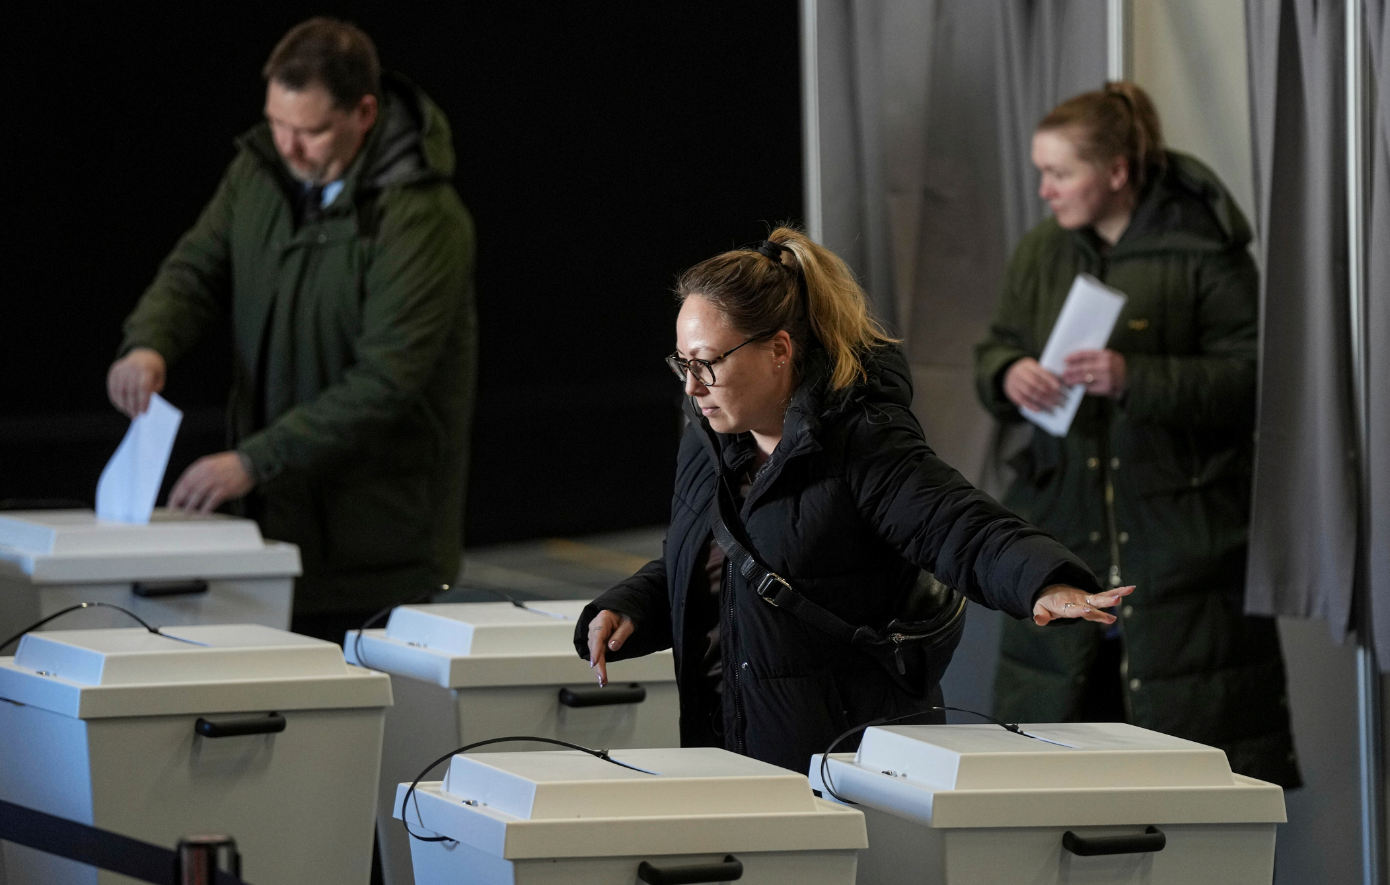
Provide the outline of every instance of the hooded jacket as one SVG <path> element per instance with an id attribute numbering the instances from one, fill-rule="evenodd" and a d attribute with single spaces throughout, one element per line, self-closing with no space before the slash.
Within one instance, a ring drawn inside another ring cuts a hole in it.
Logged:
<path id="1" fill-rule="evenodd" d="M 908 365 L 895 346 L 868 354 L 866 379 L 839 393 L 827 393 L 828 361 L 823 351 L 810 352 L 784 422 L 783 439 L 752 483 L 740 513 L 748 538 L 762 561 L 805 596 L 849 623 L 884 626 L 924 569 L 974 600 L 1019 617 L 1029 616 L 1038 591 L 1054 583 L 1069 583 L 1093 593 L 1100 589 L 1086 566 L 1048 535 L 1016 518 L 933 455 L 910 408 L 912 393 Z M 680 693 L 682 745 L 717 745 L 801 772 L 841 732 L 880 716 L 910 712 L 925 704 L 896 689 L 877 662 L 759 598 L 735 571 L 726 568 L 720 602 L 715 606 L 705 577 L 717 480 L 742 471 L 755 456 L 751 434 L 715 434 L 692 408 L 680 448 L 671 517 L 663 555 L 586 607 L 575 632 L 576 649 L 586 659 L 588 622 L 604 608 L 632 617 L 637 629 L 610 659 L 619 660 L 672 647 Z M 703 688 L 707 633 L 718 618 L 723 666 L 723 702 Z"/>
<path id="2" fill-rule="evenodd" d="M 192 347 L 213 318 L 230 313 L 233 332 L 233 387 L 229 405 L 230 443 L 250 460 L 259 485 L 251 501 L 266 536 L 299 544 L 305 573 L 296 586 L 296 614 L 356 611 L 400 601 L 455 578 L 458 566 L 476 356 L 472 221 L 449 182 L 455 166 L 449 126 L 438 106 L 399 75 L 384 74 L 380 117 L 345 174 L 343 191 L 313 221 L 295 223 L 303 186 L 290 176 L 274 147 L 267 123 L 258 124 L 238 140 L 238 152 L 194 227 L 180 240 L 126 322 L 122 354 L 136 347 L 154 348 L 171 364 Z"/>
<path id="3" fill-rule="evenodd" d="M 1111 586 L 1138 585 L 1119 610 L 1125 657 L 1121 672 L 1127 718 L 1136 725 L 1221 747 L 1237 772 L 1291 786 L 1299 784 L 1288 721 L 1283 663 L 1274 621 L 1242 614 L 1255 409 L 1258 324 L 1257 271 L 1248 252 L 1251 228 L 1214 172 L 1191 157 L 1169 151 L 1166 171 L 1144 193 L 1122 238 L 1107 250 L 1091 229 L 1068 231 L 1049 218 L 1024 237 L 1012 259 L 989 337 L 977 348 L 977 390 L 982 403 L 1005 423 L 1024 420 L 1002 390 L 1003 375 L 1018 358 L 1039 356 L 1077 273 L 1091 273 L 1128 297 L 1107 347 L 1125 356 L 1128 384 L 1120 401 L 1087 395 L 1065 439 L 1035 431 L 1029 446 L 1010 462 L 1018 474 L 1004 500 L 1015 512 L 1057 536 Z M 996 714 L 1010 721 L 1065 721 L 1077 716 L 1104 629 L 1088 624 L 1069 631 L 1043 631 L 1026 624 L 1005 624 L 996 689 Z"/>

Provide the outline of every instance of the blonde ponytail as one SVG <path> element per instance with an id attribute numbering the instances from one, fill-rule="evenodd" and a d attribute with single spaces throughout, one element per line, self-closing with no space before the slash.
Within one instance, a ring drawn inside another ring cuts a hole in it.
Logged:
<path id="1" fill-rule="evenodd" d="M 677 284 L 677 296 L 682 300 L 695 294 L 710 300 L 742 334 L 751 336 L 785 330 L 796 340 L 798 357 L 816 342 L 826 350 L 831 362 L 830 390 L 841 390 L 866 377 L 863 356 L 868 349 L 895 341 L 870 314 L 868 299 L 845 261 L 795 228 L 786 226 L 777 228 L 758 249 L 733 250 L 706 260 L 682 274 Z"/>

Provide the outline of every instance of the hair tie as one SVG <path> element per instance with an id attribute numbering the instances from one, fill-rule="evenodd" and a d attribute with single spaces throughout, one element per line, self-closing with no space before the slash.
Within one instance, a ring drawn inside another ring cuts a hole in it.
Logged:
<path id="1" fill-rule="evenodd" d="M 782 266 L 781 253 L 787 250 L 787 247 L 775 242 L 768 240 L 764 240 L 751 249 L 758 252 L 778 264 Z"/>

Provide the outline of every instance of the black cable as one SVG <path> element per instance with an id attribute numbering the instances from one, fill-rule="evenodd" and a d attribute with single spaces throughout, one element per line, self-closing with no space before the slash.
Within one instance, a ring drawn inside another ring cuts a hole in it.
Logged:
<path id="1" fill-rule="evenodd" d="M 511 604 L 516 607 L 531 611 L 532 609 L 523 602 L 503 591 L 492 587 L 475 587 L 473 588 L 468 588 L 492 594 Z"/>
<path id="2" fill-rule="evenodd" d="M 132 612 L 117 605 L 100 602 L 83 602 L 61 610 L 30 625 L 11 637 L 0 643 L 0 650 L 22 638 L 26 634 L 68 613 L 82 609 L 99 607 L 115 609 L 132 618 L 152 634 L 179 641 L 186 641 L 177 637 L 167 636 Z"/>
<path id="3" fill-rule="evenodd" d="M 1023 731 L 1019 724 L 1011 724 L 976 711 L 950 706 L 932 706 L 914 712 L 894 717 L 885 717 L 862 724 L 848 730 L 835 739 L 822 755 L 820 766 L 821 782 L 827 792 L 838 801 L 848 805 L 855 805 L 856 803 L 841 796 L 835 790 L 829 774 L 828 762 L 830 755 L 838 744 L 856 733 L 872 727 L 889 724 L 912 718 L 929 712 L 944 711 L 960 712 L 979 717 L 1021 736 L 1037 739 Z"/>
<path id="4" fill-rule="evenodd" d="M 396 608 L 402 605 L 425 603 L 431 601 L 435 594 L 445 592 L 451 588 L 448 583 L 440 585 L 438 590 L 429 590 L 410 598 L 404 602 L 391 604 L 379 610 L 365 621 L 357 630 L 353 642 L 354 656 L 358 665 L 370 669 L 375 669 L 365 662 L 361 652 L 360 644 L 363 632 L 375 626 L 388 616 Z"/>
<path id="5" fill-rule="evenodd" d="M 556 745 L 583 752 L 615 765 L 649 775 L 653 773 L 612 758 L 606 750 L 596 750 L 562 740 L 531 736 L 507 736 L 480 741 L 452 750 L 429 764 L 413 781 L 403 797 L 400 808 L 402 823 L 409 837 L 423 842 L 456 842 L 457 840 L 444 836 L 429 837 L 417 835 L 410 829 L 406 816 L 406 806 L 411 800 L 419 783 L 432 769 L 455 756 L 488 745 L 505 742 L 535 742 Z M 423 825 L 420 815 L 417 796 L 414 804 L 417 820 Z"/>

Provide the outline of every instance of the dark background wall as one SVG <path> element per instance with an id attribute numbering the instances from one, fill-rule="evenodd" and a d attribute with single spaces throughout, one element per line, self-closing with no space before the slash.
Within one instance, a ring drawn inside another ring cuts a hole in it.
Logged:
<path id="1" fill-rule="evenodd" d="M 801 216 L 799 70 L 795 0 L 757 0 L 743 3 L 459 4 L 282 3 L 262 14 L 238 4 L 108 5 L 88 14 L 32 12 L 6 29 L 9 96 L 6 276 L 0 318 L 0 500 L 65 498 L 90 503 L 100 471 L 127 425 L 105 400 L 104 376 L 119 341 L 119 325 L 178 236 L 193 221 L 232 156 L 232 138 L 259 119 L 264 94 L 258 71 L 274 42 L 295 22 L 322 12 L 355 21 L 376 39 L 384 65 L 409 75 L 443 107 L 452 122 L 459 160 L 456 186 L 477 220 L 482 367 L 467 529 L 469 544 L 651 524 L 665 521 L 676 440 L 678 387 L 660 361 L 673 347 L 671 284 L 678 270 L 720 250 L 762 237 L 769 224 Z M 165 396 L 186 414 L 164 489 L 197 456 L 222 449 L 229 344 L 225 327 L 173 368 Z"/>

